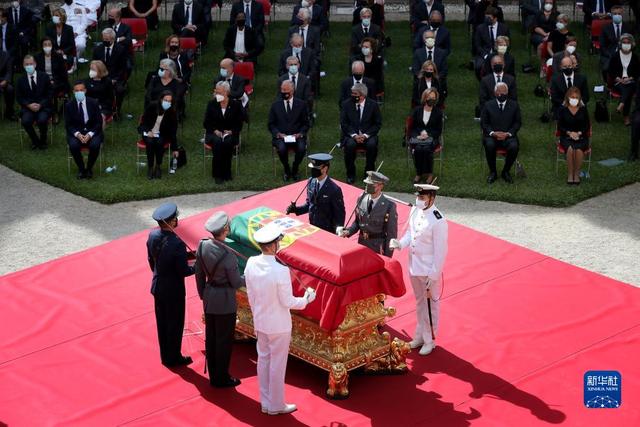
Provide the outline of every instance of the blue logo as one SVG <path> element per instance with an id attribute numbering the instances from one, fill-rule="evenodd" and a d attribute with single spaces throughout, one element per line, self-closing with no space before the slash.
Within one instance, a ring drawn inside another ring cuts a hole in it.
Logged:
<path id="1" fill-rule="evenodd" d="M 588 408 L 616 408 L 620 407 L 622 403 L 621 382 L 621 374 L 617 371 L 587 371 L 584 375 L 584 405 Z"/>

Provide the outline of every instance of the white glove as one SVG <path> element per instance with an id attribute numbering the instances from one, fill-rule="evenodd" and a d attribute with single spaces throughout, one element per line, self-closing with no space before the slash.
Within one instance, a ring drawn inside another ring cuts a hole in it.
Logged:
<path id="1" fill-rule="evenodd" d="M 306 288 L 304 297 L 308 300 L 307 301 L 308 304 L 312 302 L 316 299 L 316 294 L 314 289 L 309 287 L 307 288 Z"/>
<path id="2" fill-rule="evenodd" d="M 401 247 L 400 241 L 397 239 L 391 239 L 389 242 L 389 248 L 392 249 L 400 249 Z"/>

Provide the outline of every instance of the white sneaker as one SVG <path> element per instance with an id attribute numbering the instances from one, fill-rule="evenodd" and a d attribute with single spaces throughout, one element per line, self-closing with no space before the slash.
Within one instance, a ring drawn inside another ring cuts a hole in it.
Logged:
<path id="1" fill-rule="evenodd" d="M 422 347 L 424 343 L 423 342 L 422 340 L 417 339 L 413 339 L 409 344 L 411 349 L 414 349 Z"/>
<path id="2" fill-rule="evenodd" d="M 418 355 L 425 356 L 431 353 L 436 346 L 435 343 L 431 343 L 422 345 Z"/>
<path id="3" fill-rule="evenodd" d="M 285 404 L 284 408 L 278 411 L 268 411 L 268 414 L 271 415 L 288 414 L 293 412 L 297 410 L 297 406 L 294 404 Z"/>

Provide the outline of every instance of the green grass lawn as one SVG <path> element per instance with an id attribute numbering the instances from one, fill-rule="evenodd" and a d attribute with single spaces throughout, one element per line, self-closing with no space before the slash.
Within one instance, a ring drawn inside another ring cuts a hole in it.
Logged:
<path id="1" fill-rule="evenodd" d="M 145 71 L 139 53 L 135 72 L 130 81 L 130 91 L 122 112 L 133 114 L 134 120 L 124 119 L 105 131 L 104 166 L 118 164 L 117 172 L 97 174 L 93 180 L 77 180 L 73 161 L 68 175 L 64 126 L 58 125 L 54 130 L 54 145 L 47 151 L 31 151 L 27 139 L 21 150 L 16 123 L 0 122 L 0 162 L 14 170 L 52 185 L 99 202 L 110 203 L 183 194 L 235 190 L 266 190 L 283 185 L 281 165 L 276 160 L 277 174 L 273 172 L 270 137 L 266 127 L 269 108 L 276 93 L 276 66 L 286 35 L 287 23 L 277 21 L 267 36 L 267 47 L 260 59 L 254 97 L 251 103 L 251 128 L 243 131 L 239 173 L 231 183 L 216 186 L 211 177 L 209 160 L 204 171 L 201 144 L 203 115 L 222 53 L 221 44 L 225 28 L 219 27 L 211 32 L 209 47 L 199 59 L 194 73 L 192 98 L 187 100 L 187 117 L 178 139 L 188 152 L 188 165 L 172 177 L 165 173 L 161 180 L 147 181 L 144 171 L 136 175 L 135 143 L 137 139 L 136 120 L 142 112 L 146 71 L 156 68 L 162 38 L 151 35 L 151 43 L 146 54 Z M 523 63 L 532 61 L 525 47 L 525 40 L 516 23 L 512 24 L 512 49 L 515 53 L 520 104 L 523 116 L 523 126 L 520 132 L 520 160 L 525 166 L 527 177 L 509 185 L 500 180 L 491 186 L 485 183 L 486 170 L 484 157 L 481 153 L 479 124 L 472 118 L 479 85 L 471 72 L 461 67 L 469 58 L 469 40 L 463 23 L 449 23 L 453 35 L 453 52 L 449 59 L 449 95 L 446 112 L 444 163 L 442 173 L 438 180 L 442 195 L 552 206 L 566 206 L 636 181 L 640 176 L 638 163 L 609 168 L 598 165 L 596 161 L 613 157 L 626 159 L 629 148 L 629 129 L 623 126 L 621 117 L 614 114 L 611 123 L 593 125 L 593 161 L 590 178 L 578 187 L 565 185 L 566 174 L 563 165 L 559 174 L 555 175 L 555 149 L 552 124 L 543 124 L 538 119 L 543 110 L 542 100 L 533 96 L 533 90 L 538 81 L 537 74 L 523 74 L 519 72 Z M 405 116 L 409 113 L 412 81 L 408 68 L 412 61 L 407 23 L 388 24 L 388 32 L 394 43 L 387 53 L 386 92 L 378 162 L 385 160 L 381 171 L 392 178 L 387 190 L 410 191 L 414 172 L 412 164 L 407 168 L 406 150 L 401 146 Z M 317 121 L 311 133 L 311 152 L 328 151 L 339 139 L 339 117 L 337 99 L 339 83 L 348 73 L 348 48 L 351 27 L 345 23 L 331 23 L 332 35 L 326 41 L 322 69 L 326 74 L 321 83 L 321 95 L 317 101 Z M 583 36 L 579 50 L 583 58 L 582 70 L 588 70 L 589 85 L 599 84 L 597 56 L 589 56 Z M 346 179 L 342 153 L 336 150 L 331 175 L 340 180 Z M 89 73 L 85 64 L 78 73 L 83 78 Z M 357 160 L 358 177 L 362 171 L 364 160 Z M 160 34 L 168 34 L 169 26 L 165 23 Z M 582 36 L 582 31 L 577 28 L 573 31 Z M 115 129 L 115 143 L 110 139 Z M 592 114 L 594 102 L 589 107 Z"/>

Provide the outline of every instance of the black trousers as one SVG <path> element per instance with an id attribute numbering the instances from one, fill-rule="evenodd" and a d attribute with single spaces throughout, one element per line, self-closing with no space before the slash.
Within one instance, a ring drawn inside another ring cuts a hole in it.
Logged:
<path id="1" fill-rule="evenodd" d="M 164 146 L 165 144 L 164 140 L 160 138 L 150 137 L 142 137 L 146 145 L 147 164 L 149 169 L 153 169 L 155 164 L 159 168 L 161 165 L 165 150 Z"/>
<path id="2" fill-rule="evenodd" d="M 632 101 L 636 90 L 636 86 L 635 82 L 630 84 L 616 84 L 615 87 L 620 93 L 621 97 L 619 102 L 624 103 L 623 112 L 623 116 L 628 116 L 630 112 Z"/>
<path id="3" fill-rule="evenodd" d="M 50 116 L 50 112 L 41 110 L 37 112 L 33 112 L 27 109 L 23 109 L 21 115 L 21 123 L 24 129 L 31 139 L 33 145 L 40 146 L 46 146 L 47 140 L 48 121 Z M 38 126 L 40 134 L 38 137 L 33 126 L 35 122 Z"/>
<path id="4" fill-rule="evenodd" d="M 14 108 L 15 92 L 13 87 L 11 84 L 7 84 L 7 86 L 3 88 L 0 88 L 0 94 L 2 94 L 4 98 L 5 106 L 5 116 L 9 117 L 15 114 Z"/>
<path id="5" fill-rule="evenodd" d="M 235 146 L 238 144 L 238 138 L 232 135 L 225 138 L 221 138 L 214 134 L 206 135 L 206 141 L 209 146 L 212 146 L 212 152 L 213 156 L 212 161 L 212 177 L 230 181 L 232 178 L 231 164 Z"/>
<path id="6" fill-rule="evenodd" d="M 283 139 L 275 139 L 271 142 L 276 149 L 280 160 L 284 168 L 285 174 L 290 175 L 294 175 L 298 173 L 300 163 L 302 162 L 306 152 L 306 138 L 298 138 L 295 143 L 285 143 Z M 295 155 L 292 167 L 289 166 L 288 157 L 288 153 L 289 147 L 293 147 Z"/>
<path id="7" fill-rule="evenodd" d="M 95 134 L 90 140 L 88 144 L 83 144 L 73 135 L 68 136 L 68 140 L 69 150 L 80 172 L 83 172 L 87 170 L 91 171 L 99 155 L 102 142 L 102 134 Z M 81 151 L 81 148 L 88 146 L 89 150 L 88 158 L 86 168 L 85 166 Z"/>
<path id="8" fill-rule="evenodd" d="M 357 144 L 353 138 L 349 137 L 345 138 L 344 143 L 344 156 L 347 175 L 348 179 L 355 179 L 356 171 L 355 165 L 356 153 L 358 145 L 364 146 L 366 153 L 366 162 L 365 171 L 371 171 L 375 170 L 375 163 L 378 151 L 378 140 L 377 136 L 371 136 L 362 144 Z"/>
<path id="9" fill-rule="evenodd" d="M 178 298 L 174 295 L 168 296 L 154 296 L 155 311 L 158 339 L 160 350 L 161 360 L 164 365 L 171 366 L 176 364 L 181 357 L 181 345 L 184 327 L 185 309 L 185 297 L 183 296 Z"/>
<path id="10" fill-rule="evenodd" d="M 632 116 L 631 133 L 631 154 L 637 157 L 639 153 L 640 139 L 640 111 L 635 111 Z"/>
<path id="11" fill-rule="evenodd" d="M 497 173 L 496 168 L 496 160 L 497 150 L 501 148 L 507 150 L 503 172 L 508 172 L 515 161 L 519 150 L 519 144 L 517 138 L 508 138 L 503 141 L 499 141 L 491 137 L 485 137 L 483 141 L 485 149 L 485 153 L 490 172 Z"/>
<path id="12" fill-rule="evenodd" d="M 116 110 L 119 114 L 126 94 L 127 86 L 127 81 L 114 80 L 112 81 L 114 89 L 116 101 Z"/>
<path id="13" fill-rule="evenodd" d="M 222 384 L 228 381 L 230 377 L 229 370 L 236 320 L 236 313 L 224 314 L 213 314 L 205 313 L 206 331 L 206 354 L 211 384 Z"/>
<path id="14" fill-rule="evenodd" d="M 426 143 L 416 144 L 413 139 L 410 143 L 413 149 L 413 158 L 416 171 L 416 175 L 430 174 L 433 170 L 434 150 L 437 145 L 437 143 L 433 141 Z"/>

